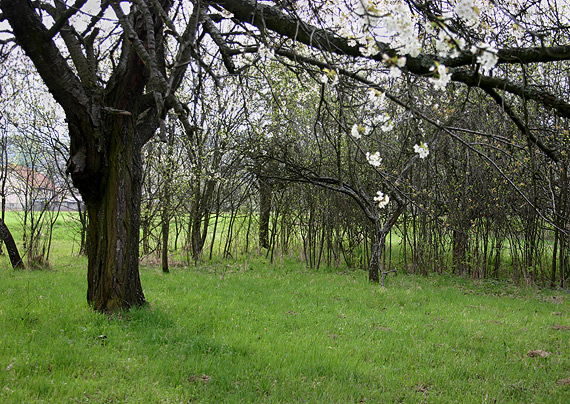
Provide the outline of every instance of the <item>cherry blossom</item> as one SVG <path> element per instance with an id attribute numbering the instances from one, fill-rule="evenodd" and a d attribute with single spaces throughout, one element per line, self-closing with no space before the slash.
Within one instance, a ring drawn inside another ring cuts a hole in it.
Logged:
<path id="1" fill-rule="evenodd" d="M 369 127 L 362 125 L 357 124 L 355 123 L 352 128 L 351 131 L 351 136 L 355 138 L 356 139 L 360 139 L 364 133 L 365 136 L 369 133 L 370 129 Z"/>
<path id="2" fill-rule="evenodd" d="M 429 149 L 427 144 L 423 142 L 420 142 L 419 146 L 418 144 L 414 145 L 414 152 L 418 154 L 420 159 L 425 159 L 429 154 Z"/>
<path id="3" fill-rule="evenodd" d="M 369 164 L 374 165 L 372 166 L 378 167 L 380 166 L 382 162 L 382 158 L 380 156 L 379 152 L 371 153 L 367 152 L 366 154 L 366 158 Z"/>
<path id="4" fill-rule="evenodd" d="M 381 209 L 382 209 L 388 205 L 389 201 L 389 196 L 381 191 L 377 191 L 377 195 L 374 197 L 374 201 L 378 203 L 378 207 Z"/>
<path id="5" fill-rule="evenodd" d="M 433 85 L 436 90 L 444 90 L 451 79 L 451 75 L 449 74 L 448 70 L 445 65 L 436 62 L 437 69 L 434 67 L 431 69 L 436 70 L 436 76 L 430 78 L 430 81 Z"/>

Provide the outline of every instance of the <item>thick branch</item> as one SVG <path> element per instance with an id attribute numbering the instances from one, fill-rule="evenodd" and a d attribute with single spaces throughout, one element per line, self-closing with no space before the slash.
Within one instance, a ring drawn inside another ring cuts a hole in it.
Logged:
<path id="1" fill-rule="evenodd" d="M 180 44 L 175 63 L 168 80 L 167 95 L 173 93 L 178 89 L 187 70 L 188 64 L 189 64 L 194 53 L 194 47 L 196 40 L 196 34 L 200 12 L 199 5 L 195 5 L 190 19 L 180 40 Z"/>
<path id="2" fill-rule="evenodd" d="M 60 21 L 61 25 L 58 30 L 66 45 L 79 76 L 85 85 L 89 86 L 96 81 L 94 74 L 90 69 L 88 61 L 82 51 L 81 43 L 77 37 L 72 27 L 67 23 L 67 19 L 63 20 L 61 17 L 68 13 L 70 9 L 66 9 L 64 4 L 61 0 L 56 2 L 56 8 L 48 11 L 54 18 L 58 17 L 58 21 Z M 50 8 L 46 4 L 45 8 Z"/>
<path id="3" fill-rule="evenodd" d="M 504 79 L 493 77 L 484 76 L 475 72 L 467 71 L 460 71 L 452 74 L 452 80 L 466 84 L 470 86 L 479 87 L 485 90 L 491 88 L 496 89 L 500 89 L 523 98 L 533 100 L 544 106 L 548 109 L 553 109 L 559 115 L 563 117 L 570 118 L 570 104 L 559 98 L 549 93 L 543 92 L 531 87 L 519 85 Z"/>
<path id="4" fill-rule="evenodd" d="M 206 13 L 202 11 L 201 16 L 202 20 L 202 24 L 205 30 L 210 36 L 214 41 L 218 47 L 220 51 L 223 62 L 227 69 L 231 74 L 235 73 L 236 69 L 231 57 L 234 52 L 230 49 L 217 27 Z"/>
<path id="5" fill-rule="evenodd" d="M 359 45 L 349 46 L 348 40 L 330 31 L 313 26 L 302 21 L 296 17 L 285 13 L 281 8 L 264 4 L 254 0 L 213 0 L 212 2 L 221 6 L 235 15 L 239 20 L 250 23 L 262 31 L 267 29 L 320 50 L 327 51 L 349 56 L 363 57 Z M 498 51 L 499 63 L 528 63 L 570 60 L 570 45 L 546 48 L 542 47 L 522 48 L 505 48 Z M 412 73 L 418 75 L 428 75 L 433 73 L 430 69 L 434 66 L 434 61 L 439 60 L 448 67 L 470 66 L 474 61 L 474 54 L 469 51 L 464 51 L 458 57 L 441 59 L 432 55 L 422 54 L 417 57 L 407 56 L 406 68 Z M 377 42 L 379 53 L 369 59 L 380 61 L 384 53 L 392 56 L 397 53 L 389 44 Z"/>
<path id="6" fill-rule="evenodd" d="M 515 48 L 506 48 L 498 50 L 497 54 L 498 58 L 498 64 L 521 64 L 540 63 L 570 60 L 570 45 L 563 45 L 565 46 L 543 47 Z M 441 62 L 448 67 L 454 67 L 467 66 L 473 63 L 475 59 L 474 55 L 468 51 L 464 51 L 459 56 L 452 58 L 447 58 Z"/>
<path id="7" fill-rule="evenodd" d="M 3 220 L 0 217 L 0 242 L 4 242 L 6 246 L 11 263 L 14 269 L 20 268 L 24 268 L 24 265 L 18 250 L 17 246 L 9 229 Z"/>
<path id="8" fill-rule="evenodd" d="M 330 31 L 313 26 L 302 21 L 296 17 L 288 14 L 278 7 L 266 5 L 253 0 L 212 0 L 232 13 L 239 19 L 255 26 L 262 31 L 267 29 L 320 50 L 355 57 L 363 57 L 358 45 L 348 46 L 348 40 Z M 524 86 L 517 85 L 502 79 L 487 77 L 468 71 L 455 71 L 452 76 L 452 80 L 474 86 L 485 86 L 489 88 L 502 89 L 518 96 L 533 100 L 550 109 L 554 109 L 561 116 L 570 117 L 570 104 L 558 98 L 551 94 Z M 498 51 L 499 63 L 512 64 L 559 61 L 570 60 L 570 45 L 566 46 L 522 48 L 505 48 Z M 407 55 L 405 70 L 415 75 L 426 76 L 433 76 L 433 67 L 437 59 L 446 66 L 456 69 L 460 67 L 473 65 L 475 58 L 474 53 L 465 50 L 458 57 L 441 59 L 432 55 L 424 54 L 414 57 Z M 379 51 L 377 55 L 366 58 L 379 61 L 384 53 L 393 56 L 397 52 L 385 43 L 377 43 Z"/>

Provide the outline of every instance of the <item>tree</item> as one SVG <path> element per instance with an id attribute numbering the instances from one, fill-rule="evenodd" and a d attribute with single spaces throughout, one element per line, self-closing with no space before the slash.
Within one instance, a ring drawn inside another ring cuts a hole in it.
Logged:
<path id="1" fill-rule="evenodd" d="M 86 205 L 89 219 L 88 236 L 88 285 L 87 300 L 96 310 L 111 311 L 145 303 L 138 271 L 138 253 L 141 185 L 141 147 L 154 135 L 167 108 L 174 108 L 183 119 L 187 112 L 173 95 L 187 67 L 184 63 L 192 49 L 181 49 L 177 58 L 181 62 L 167 78 L 165 73 L 164 22 L 157 11 L 151 13 L 145 2 L 139 2 L 141 8 L 133 7 L 127 16 L 119 3 L 103 3 L 100 12 L 93 16 L 85 31 L 72 26 L 72 18 L 87 1 L 79 0 L 72 5 L 56 0 L 53 4 L 6 0 L 1 2 L 2 18 L 9 22 L 17 42 L 32 61 L 50 92 L 63 109 L 66 116 L 71 143 L 69 172 Z M 113 8 L 125 31 L 117 39 L 108 27 L 103 37 L 99 37 L 104 14 L 109 7 Z M 192 25 L 188 24 L 182 43 L 192 43 L 195 31 Z M 173 3 L 163 0 L 158 7 L 168 12 Z M 54 22 L 49 29 L 45 25 L 50 17 Z M 69 59 L 64 54 L 62 48 L 69 54 Z"/>

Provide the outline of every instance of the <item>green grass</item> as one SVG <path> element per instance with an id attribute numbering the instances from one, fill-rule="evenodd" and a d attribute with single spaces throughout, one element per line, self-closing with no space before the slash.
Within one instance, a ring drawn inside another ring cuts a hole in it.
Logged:
<path id="1" fill-rule="evenodd" d="M 460 278 L 407 276 L 389 277 L 386 288 L 369 285 L 363 272 L 336 273 L 306 270 L 291 261 L 275 266 L 259 261 L 209 265 L 186 269 L 176 269 L 164 276 L 157 267 L 143 267 L 141 275 L 149 306 L 119 315 L 108 316 L 92 312 L 85 302 L 85 259 L 72 258 L 48 271 L 0 270 L 0 403 L 286 403 L 455 403 L 565 403 L 570 401 L 570 385 L 556 382 L 570 377 L 570 330 L 551 328 L 560 325 L 570 326 L 570 302 L 568 294 L 530 289 L 518 289 L 506 283 L 489 282 L 474 283 Z M 527 352 L 541 349 L 551 354 L 546 357 L 530 357 Z M 1 257 L 0 264 L 4 269 L 5 257 Z"/>

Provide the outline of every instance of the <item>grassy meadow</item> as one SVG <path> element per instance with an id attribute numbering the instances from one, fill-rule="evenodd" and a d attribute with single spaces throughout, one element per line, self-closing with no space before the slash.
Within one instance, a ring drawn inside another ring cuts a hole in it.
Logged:
<path id="1" fill-rule="evenodd" d="M 141 266 L 142 283 L 149 305 L 120 314 L 106 315 L 93 312 L 86 304 L 86 259 L 72 254 L 74 237 L 64 223 L 57 232 L 49 271 L 10 270 L 6 256 L 0 256 L 0 403 L 570 403 L 570 297 L 566 292 L 517 288 L 509 283 L 488 281 L 480 282 L 445 276 L 390 275 L 386 288 L 368 284 L 365 271 L 308 270 L 296 261 L 284 259 L 272 264 L 262 259 L 208 262 L 188 267 L 171 267 L 171 274 L 163 274 L 158 266 Z"/>

